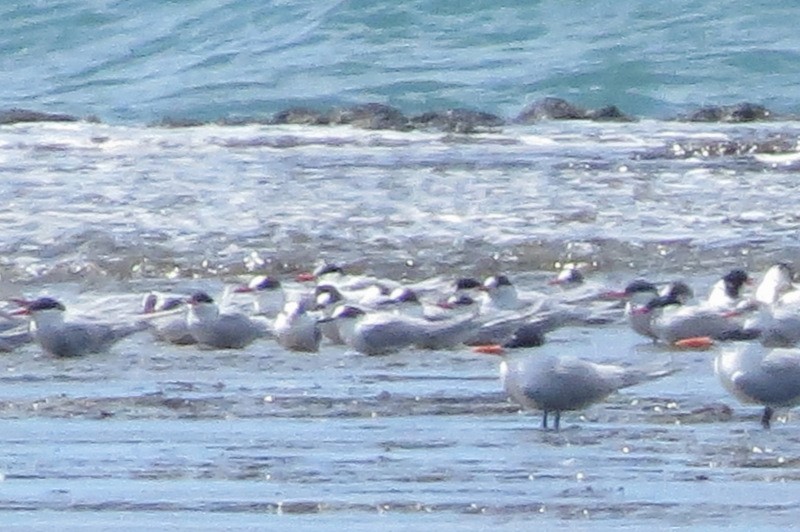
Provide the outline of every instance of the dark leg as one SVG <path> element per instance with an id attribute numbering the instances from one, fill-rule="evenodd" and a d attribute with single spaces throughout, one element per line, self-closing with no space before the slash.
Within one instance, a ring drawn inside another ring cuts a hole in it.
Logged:
<path id="1" fill-rule="evenodd" d="M 548 427 L 548 411 L 546 410 L 543 411 L 542 424 L 542 428 L 546 430 Z"/>
<path id="2" fill-rule="evenodd" d="M 764 410 L 761 420 L 761 424 L 764 429 L 770 429 L 770 423 L 773 413 L 773 409 L 767 405 Z"/>
<path id="3" fill-rule="evenodd" d="M 560 412 L 558 409 L 555 414 L 554 427 L 554 429 L 557 433 L 560 429 Z"/>

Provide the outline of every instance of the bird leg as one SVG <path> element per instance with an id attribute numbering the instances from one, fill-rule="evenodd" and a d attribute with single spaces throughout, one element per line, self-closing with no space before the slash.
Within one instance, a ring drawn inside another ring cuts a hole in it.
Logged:
<path id="1" fill-rule="evenodd" d="M 542 427 L 545 431 L 548 427 L 548 411 L 544 409 L 543 413 L 542 422 Z"/>
<path id="2" fill-rule="evenodd" d="M 554 429 L 557 433 L 560 429 L 560 414 L 562 413 L 558 409 L 555 413 L 554 425 Z"/>
<path id="3" fill-rule="evenodd" d="M 764 429 L 770 429 L 770 422 L 773 414 L 773 410 L 770 406 L 766 406 L 763 414 L 761 420 L 761 424 Z"/>

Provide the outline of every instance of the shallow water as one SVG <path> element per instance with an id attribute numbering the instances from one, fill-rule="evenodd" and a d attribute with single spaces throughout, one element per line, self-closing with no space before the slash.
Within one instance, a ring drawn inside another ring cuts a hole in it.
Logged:
<path id="1" fill-rule="evenodd" d="M 266 339 L 234 353 L 159 345 L 144 333 L 121 342 L 109 354 L 55 361 L 30 345 L 0 357 L 3 464 L 0 515 L 16 529 L 73 526 L 100 530 L 114 526 L 248 529 L 287 525 L 304 530 L 398 528 L 452 529 L 544 527 L 752 526 L 781 528 L 794 525 L 800 505 L 793 487 L 800 455 L 794 417 L 780 418 L 771 432 L 760 430 L 758 408 L 738 406 L 723 390 L 711 371 L 715 349 L 703 352 L 670 351 L 644 343 L 619 322 L 603 326 L 563 328 L 549 335 L 546 345 L 517 355 L 570 354 L 602 361 L 677 367 L 681 372 L 619 393 L 585 411 L 565 414 L 560 432 L 541 431 L 539 413 L 522 413 L 501 392 L 496 359 L 461 350 L 437 352 L 409 350 L 386 357 L 367 357 L 325 344 L 318 355 L 292 355 Z M 3 231 L 0 294 L 4 298 L 48 293 L 63 299 L 73 314 L 130 320 L 148 289 L 184 292 L 200 287 L 215 293 L 255 272 L 269 272 L 287 280 L 322 259 L 340 260 L 352 270 L 414 282 L 435 275 L 507 273 L 524 289 L 555 290 L 545 284 L 561 262 L 581 262 L 593 284 L 616 287 L 639 275 L 657 279 L 686 278 L 701 297 L 718 275 L 737 265 L 758 274 L 775 261 L 797 257 L 794 193 L 796 123 L 720 126 L 643 121 L 631 124 L 552 124 L 471 135 L 358 131 L 354 129 L 250 126 L 167 129 L 90 124 L 5 126 L 0 131 L 0 187 L 7 200 L 0 208 Z M 782 153 L 712 153 L 719 142 L 747 144 L 777 137 L 786 145 Z"/>
<path id="2" fill-rule="evenodd" d="M 379 523 L 392 527 L 456 528 L 541 526 L 729 526 L 753 521 L 789 527 L 799 509 L 792 482 L 798 478 L 800 442 L 791 427 L 797 420 L 782 418 L 769 433 L 759 428 L 760 409 L 735 405 L 712 376 L 713 352 L 672 352 L 643 343 L 620 325 L 589 329 L 562 329 L 550 335 L 547 345 L 517 354 L 530 357 L 542 353 L 575 354 L 595 360 L 674 365 L 683 371 L 658 381 L 626 390 L 583 412 L 564 415 L 562 432 L 541 431 L 539 415 L 523 413 L 503 396 L 497 376 L 497 359 L 460 350 L 449 352 L 407 351 L 386 357 L 366 357 L 328 345 L 317 355 L 290 354 L 267 340 L 237 352 L 204 351 L 154 344 L 145 333 L 124 341 L 109 354 L 74 360 L 52 360 L 30 346 L 3 357 L 2 446 L 6 449 L 0 508 L 5 520 L 22 528 L 75 522 L 95 530 L 122 523 L 145 527 L 167 524 L 186 528 L 290 526 L 313 529 L 343 526 L 365 529 Z"/>

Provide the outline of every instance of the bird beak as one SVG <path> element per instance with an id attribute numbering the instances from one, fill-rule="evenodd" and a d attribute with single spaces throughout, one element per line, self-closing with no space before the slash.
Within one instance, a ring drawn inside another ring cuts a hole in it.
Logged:
<path id="1" fill-rule="evenodd" d="M 254 292 L 254 289 L 246 285 L 242 285 L 238 286 L 233 289 L 233 293 L 249 293 Z"/>
<path id="2" fill-rule="evenodd" d="M 315 280 L 316 278 L 313 273 L 305 272 L 301 273 L 296 276 L 296 281 L 299 282 L 310 282 Z"/>
<path id="3" fill-rule="evenodd" d="M 481 345 L 473 347 L 472 351 L 479 354 L 482 354 L 498 356 L 503 356 L 505 353 L 505 349 L 503 346 L 495 344 L 488 345 Z"/>
<path id="4" fill-rule="evenodd" d="M 12 298 L 10 301 L 22 307 L 8 314 L 14 316 L 27 316 L 31 314 L 29 307 L 31 301 L 21 298 Z"/>
<path id="5" fill-rule="evenodd" d="M 615 291 L 606 291 L 601 294 L 600 297 L 603 300 L 620 300 L 625 299 L 627 294 L 623 291 Z"/>

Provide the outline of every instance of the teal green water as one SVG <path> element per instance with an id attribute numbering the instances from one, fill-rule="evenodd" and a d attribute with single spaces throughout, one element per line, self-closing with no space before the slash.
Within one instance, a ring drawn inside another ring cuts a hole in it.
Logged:
<path id="1" fill-rule="evenodd" d="M 511 117 L 533 100 L 557 95 L 588 107 L 613 104 L 636 116 L 668 117 L 703 104 L 728 104 L 746 100 L 760 103 L 781 112 L 796 112 L 796 69 L 800 39 L 796 29 L 797 5 L 789 1 L 736 4 L 683 0 L 661 5 L 631 1 L 539 1 L 494 3 L 487 0 L 464 2 L 419 1 L 398 3 L 353 1 L 300 2 L 220 1 L 166 2 L 84 2 L 76 1 L 0 5 L 0 67 L 6 75 L 0 91 L 0 108 L 23 107 L 85 115 L 94 114 L 107 121 L 142 122 L 175 115 L 200 119 L 267 115 L 292 105 L 324 106 L 375 101 L 394 105 L 408 113 L 451 107 L 472 107 Z"/>

